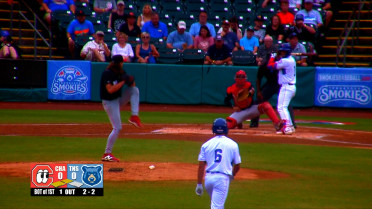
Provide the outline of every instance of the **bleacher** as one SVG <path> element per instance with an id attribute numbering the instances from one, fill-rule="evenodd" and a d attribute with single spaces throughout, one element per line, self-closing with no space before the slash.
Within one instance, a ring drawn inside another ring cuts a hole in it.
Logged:
<path id="1" fill-rule="evenodd" d="M 214 25 L 217 31 L 221 26 L 222 20 L 235 16 L 239 18 L 239 25 L 243 30 L 253 24 L 255 16 L 260 15 L 264 18 L 264 27 L 270 23 L 270 19 L 277 11 L 279 7 L 279 0 L 274 0 L 264 9 L 260 6 L 264 0 L 234 0 L 232 1 L 224 0 L 141 0 L 137 1 L 131 0 L 125 0 L 125 13 L 134 12 L 137 16 L 141 14 L 143 5 L 147 3 L 151 5 L 152 9 L 159 13 L 160 21 L 167 23 L 169 33 L 176 29 L 177 22 L 180 20 L 186 21 L 188 28 L 193 23 L 198 21 L 198 16 L 201 10 L 208 13 L 208 21 Z M 13 0 L 14 15 L 12 32 L 15 40 L 23 51 L 23 57 L 31 59 L 49 59 L 48 52 L 48 47 L 44 46 L 40 37 L 36 37 L 37 54 L 34 53 L 34 36 L 33 31 L 25 21 L 18 17 L 18 11 L 24 13 L 30 20 L 33 23 L 32 15 L 22 5 L 22 0 Z M 339 19 L 345 15 L 350 13 L 350 8 L 357 6 L 357 1 L 341 1 L 342 9 L 334 15 L 335 20 L 331 25 L 330 30 L 325 38 L 325 44 L 318 50 L 319 59 L 314 63 L 318 65 L 334 65 L 336 60 L 335 53 L 337 50 L 337 39 L 343 28 L 341 25 L 345 24 L 345 18 Z M 361 13 L 360 37 L 357 37 L 358 42 L 352 42 L 353 46 L 350 46 L 351 40 L 346 48 L 349 49 L 347 60 L 350 66 L 356 65 L 361 66 L 369 65 L 372 55 L 368 36 L 372 30 L 368 25 L 370 14 L 364 10 Z M 112 30 L 107 28 L 109 13 L 100 14 L 96 14 L 93 9 L 93 0 L 88 3 L 76 3 L 77 7 L 84 10 L 88 19 L 94 24 L 95 30 L 103 30 L 105 33 L 105 41 L 111 46 L 116 40 Z M 53 17 L 58 23 L 59 29 L 63 34 L 70 21 L 75 17 L 71 13 L 65 12 L 64 13 L 54 14 Z M 64 50 L 52 43 L 52 59 L 65 59 Z M 0 14 L 4 17 L 11 12 L 6 0 L 0 0 L 0 4 L 4 9 L 0 10 Z M 9 23 L 9 19 L 4 18 L 0 18 L 0 22 L 3 30 L 11 30 Z M 80 39 L 77 44 L 84 44 L 85 41 L 93 39 L 91 37 L 85 37 Z M 158 40 L 151 40 L 159 48 L 166 46 Z M 139 43 L 138 39 L 132 39 L 128 41 L 133 46 Z M 337 11 L 339 5 L 336 1 L 332 1 Z M 37 5 L 31 5 L 34 11 L 38 9 Z M 42 33 L 44 29 L 38 28 L 38 32 Z M 365 1 L 367 5 L 371 5 L 369 1 Z M 358 56 L 354 55 L 355 51 Z"/>

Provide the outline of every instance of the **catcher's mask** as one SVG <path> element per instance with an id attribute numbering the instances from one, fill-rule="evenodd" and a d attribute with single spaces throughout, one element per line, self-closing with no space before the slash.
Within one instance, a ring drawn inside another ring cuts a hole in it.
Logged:
<path id="1" fill-rule="evenodd" d="M 246 71 L 240 70 L 236 73 L 235 77 L 235 81 L 237 86 L 244 86 L 245 83 L 247 79 L 247 76 L 245 72 Z"/>
<path id="2" fill-rule="evenodd" d="M 213 122 L 212 131 L 213 133 L 218 134 L 223 134 L 227 135 L 228 133 L 228 129 L 226 120 L 222 118 L 218 118 Z"/>

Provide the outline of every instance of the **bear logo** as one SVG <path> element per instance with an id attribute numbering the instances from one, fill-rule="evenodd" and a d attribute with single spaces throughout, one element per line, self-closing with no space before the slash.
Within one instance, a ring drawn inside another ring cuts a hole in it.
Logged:
<path id="1" fill-rule="evenodd" d="M 98 184 L 102 181 L 102 173 L 101 175 L 102 170 L 102 166 L 89 166 L 83 165 L 85 166 L 82 166 L 83 175 L 82 176 L 82 181 L 86 184 L 92 187 Z"/>

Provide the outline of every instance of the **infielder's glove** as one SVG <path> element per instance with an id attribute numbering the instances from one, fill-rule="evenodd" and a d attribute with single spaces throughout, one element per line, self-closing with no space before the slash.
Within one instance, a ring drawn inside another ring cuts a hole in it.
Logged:
<path id="1" fill-rule="evenodd" d="M 126 82 L 124 83 L 129 86 L 132 86 L 134 82 L 135 78 L 134 80 L 134 76 L 126 74 L 125 72 L 122 76 L 122 80 Z"/>
<path id="2" fill-rule="evenodd" d="M 204 191 L 202 184 L 197 184 L 195 191 L 198 196 L 201 196 L 203 193 L 203 189 Z"/>

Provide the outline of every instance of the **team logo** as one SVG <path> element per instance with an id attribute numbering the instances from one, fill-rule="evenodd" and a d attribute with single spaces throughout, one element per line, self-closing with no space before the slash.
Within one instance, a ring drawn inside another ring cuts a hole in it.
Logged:
<path id="1" fill-rule="evenodd" d="M 31 174 L 31 180 L 33 184 L 37 187 L 49 187 L 53 182 L 53 178 L 51 177 L 53 173 L 53 171 L 49 165 L 37 165 L 32 169 Z"/>
<path id="2" fill-rule="evenodd" d="M 51 92 L 54 94 L 72 95 L 79 94 L 83 94 L 87 93 L 88 89 L 88 77 L 84 75 L 83 71 L 77 67 L 75 66 L 65 66 L 61 68 L 60 68 L 55 75 L 53 80 Z"/>
<path id="3" fill-rule="evenodd" d="M 371 89 L 366 86 L 360 85 L 326 85 L 320 87 L 319 92 L 318 99 L 319 103 L 324 104 L 337 101 L 351 101 L 356 102 L 363 105 L 368 104 L 371 100 L 371 95 L 370 90 Z"/>
<path id="4" fill-rule="evenodd" d="M 89 166 L 83 165 L 85 166 L 82 166 L 83 175 L 82 176 L 82 181 L 86 184 L 92 187 L 98 184 L 102 181 L 102 166 Z"/>

